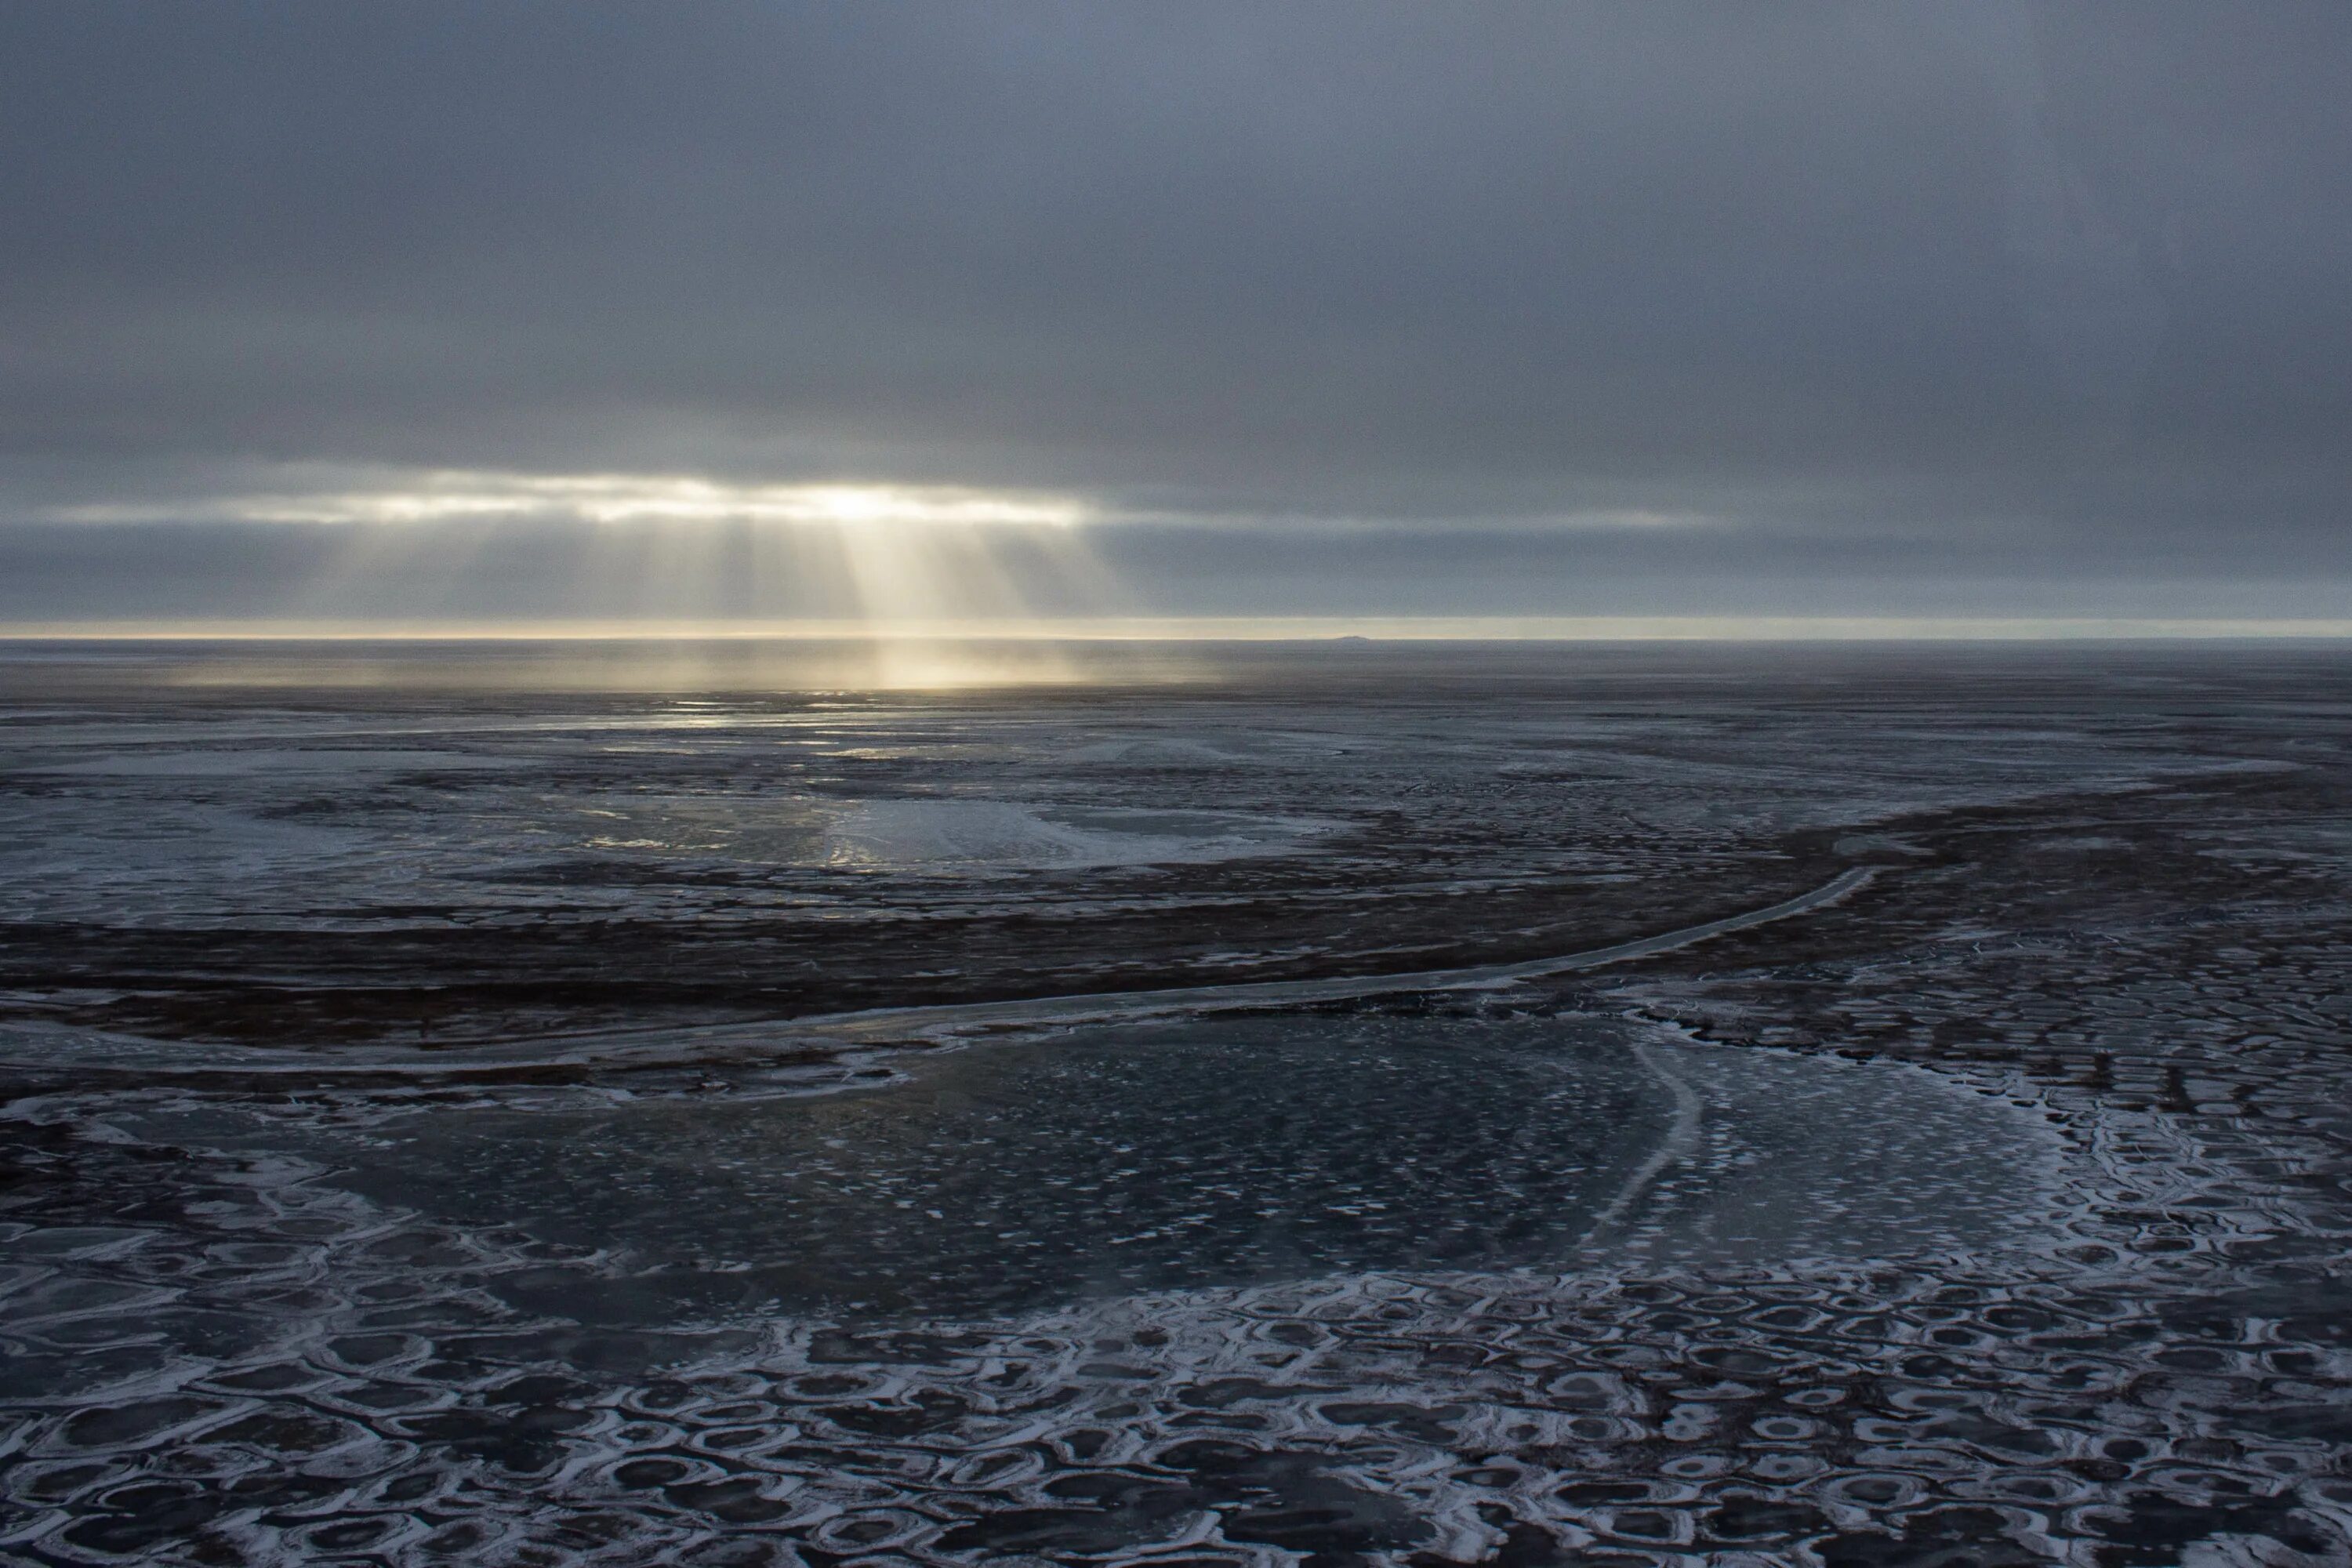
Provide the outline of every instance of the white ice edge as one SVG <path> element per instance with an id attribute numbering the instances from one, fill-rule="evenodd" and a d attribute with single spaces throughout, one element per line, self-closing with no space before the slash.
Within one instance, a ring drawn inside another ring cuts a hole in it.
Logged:
<path id="1" fill-rule="evenodd" d="M 1872 881 L 1885 867 L 1857 867 L 1809 891 L 1770 906 L 1598 949 L 1509 963 L 1301 980 L 1237 983 L 1140 991 L 885 1008 L 734 1024 L 573 1035 L 559 1045 L 544 1037 L 510 1046 L 450 1051 L 427 1059 L 245 1048 L 229 1059 L 198 1063 L 183 1060 L 184 1047 L 149 1038 L 51 1026 L 14 1026 L 0 1030 L 0 1065 L 26 1068 L 125 1068 L 179 1076 L 296 1075 L 331 1079 L 348 1075 L 443 1079 L 530 1066 L 648 1065 L 666 1059 L 708 1059 L 721 1054 L 823 1047 L 869 1047 L 908 1042 L 972 1028 L 1115 1022 L 1418 993 L 1487 990 L 1654 955 L 1805 913 L 1838 901 Z"/>

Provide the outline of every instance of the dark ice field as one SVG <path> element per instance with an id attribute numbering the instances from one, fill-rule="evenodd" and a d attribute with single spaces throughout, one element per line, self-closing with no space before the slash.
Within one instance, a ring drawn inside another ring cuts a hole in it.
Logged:
<path id="1" fill-rule="evenodd" d="M 1026 645 L 963 651 L 981 685 L 874 689 L 850 650 L 807 644 L 0 646 L 0 1559 L 37 1563 L 974 1563 L 2262 1565 L 2352 1563 L 2352 650 L 2313 646 Z"/>

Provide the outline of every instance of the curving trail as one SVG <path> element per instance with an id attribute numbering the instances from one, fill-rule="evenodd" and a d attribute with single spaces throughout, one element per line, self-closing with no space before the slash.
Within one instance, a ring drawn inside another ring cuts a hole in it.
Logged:
<path id="1" fill-rule="evenodd" d="M 1766 908 L 1603 948 L 1519 963 L 1349 977 L 1233 984 L 1002 1002 L 882 1009 L 809 1017 L 793 1022 L 795 1029 L 866 1043 L 972 1026 L 1115 1021 L 1179 1013 L 1194 1014 L 1425 992 L 1498 989 L 1527 980 L 1590 969 L 1659 953 L 1806 912 L 1842 899 L 1872 880 L 1881 868 L 1853 868 L 1818 889 Z"/>
<path id="2" fill-rule="evenodd" d="M 1595 1246 L 1615 1229 L 1667 1168 L 1688 1158 L 1696 1146 L 1702 1109 L 1697 1094 L 1656 1050 L 1636 1039 L 1631 1048 L 1638 1062 L 1667 1090 L 1675 1109 L 1667 1136 L 1633 1173 L 1607 1206 L 1596 1217 L 1585 1238 L 1586 1247 Z"/>
<path id="3" fill-rule="evenodd" d="M 1769 907 L 1599 949 L 1518 963 L 1346 977 L 1219 984 L 980 1003 L 912 1006 L 745 1023 L 547 1037 L 431 1056 L 247 1048 L 213 1062 L 189 1062 L 184 1047 L 170 1042 L 45 1026 L 0 1026 L 0 1067 L 128 1072 L 159 1079 L 286 1075 L 324 1083 L 386 1079 L 450 1080 L 499 1076 L 530 1068 L 711 1063 L 844 1047 L 875 1047 L 982 1028 L 1117 1021 L 1280 1006 L 1415 993 L 1491 989 L 1649 956 L 1801 914 L 1839 900 L 1869 882 L 1885 868 L 1851 868 L 1815 889 Z"/>

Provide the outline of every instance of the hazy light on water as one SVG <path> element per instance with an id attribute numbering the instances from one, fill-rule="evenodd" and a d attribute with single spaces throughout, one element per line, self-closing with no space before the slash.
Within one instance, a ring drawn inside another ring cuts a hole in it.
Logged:
<path id="1" fill-rule="evenodd" d="M 131 657 L 145 684 L 179 688 L 709 693 L 915 692 L 1102 684 L 1164 685 L 1202 679 L 1212 666 L 1181 644 L 1065 641 L 1035 637 L 674 637 L 257 639 L 181 643 L 143 638 Z"/>

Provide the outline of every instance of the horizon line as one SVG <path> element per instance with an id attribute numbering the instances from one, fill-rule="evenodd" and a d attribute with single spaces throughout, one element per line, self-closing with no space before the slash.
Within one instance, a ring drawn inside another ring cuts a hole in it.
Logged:
<path id="1" fill-rule="evenodd" d="M 1091 641 L 2088 641 L 2335 640 L 2352 638 L 2352 618 L 1887 616 L 1151 616 L 898 622 L 860 620 L 725 621 L 576 620 L 560 621 L 431 620 L 415 622 L 239 618 L 0 622 L 0 642 L 299 641 L 302 642 L 822 641 L 873 642 Z"/>

